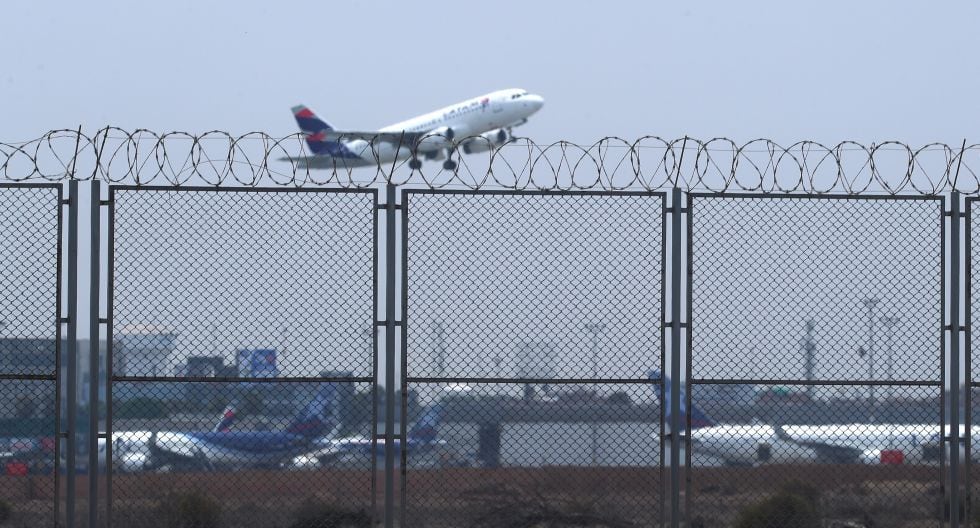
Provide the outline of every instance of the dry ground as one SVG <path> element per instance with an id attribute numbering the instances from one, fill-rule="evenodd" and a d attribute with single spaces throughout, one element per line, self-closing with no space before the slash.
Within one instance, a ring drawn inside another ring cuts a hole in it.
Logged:
<path id="1" fill-rule="evenodd" d="M 550 468 L 471 469 L 467 468 L 408 470 L 404 526 L 431 528 L 474 526 L 478 519 L 500 512 L 594 512 L 626 526 L 659 526 L 667 497 L 661 491 L 669 488 L 668 473 L 657 468 Z M 691 526 L 710 528 L 729 526 L 743 508 L 764 498 L 789 481 L 801 481 L 820 491 L 819 507 L 825 519 L 872 519 L 877 527 L 915 528 L 938 525 L 943 505 L 940 471 L 935 467 L 797 466 L 769 466 L 757 468 L 699 468 L 681 477 L 685 485 L 684 502 L 690 510 Z M 348 509 L 382 509 L 383 476 L 360 470 L 322 470 L 318 471 L 245 471 L 233 473 L 188 473 L 115 475 L 112 482 L 113 516 L 116 526 L 159 526 L 159 505 L 169 492 L 195 490 L 215 498 L 222 506 L 222 527 L 287 527 L 295 510 L 310 497 Z M 24 477 L 0 477 L 0 497 L 15 506 L 14 526 L 44 526 L 52 524 L 54 483 L 52 477 L 32 476 Z M 78 481 L 80 512 L 86 507 L 85 477 Z M 104 501 L 106 490 L 104 481 L 99 498 Z"/>

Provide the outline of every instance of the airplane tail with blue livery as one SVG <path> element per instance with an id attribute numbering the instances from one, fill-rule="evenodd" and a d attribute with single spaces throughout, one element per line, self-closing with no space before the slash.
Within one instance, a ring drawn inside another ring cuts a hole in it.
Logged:
<path id="1" fill-rule="evenodd" d="M 175 466 L 210 467 L 222 466 L 239 467 L 272 466 L 308 449 L 315 441 L 332 434 L 339 424 L 337 404 L 337 386 L 333 383 L 325 383 L 307 405 L 303 407 L 286 427 L 278 431 L 236 430 L 237 416 L 237 403 L 233 401 L 224 411 L 215 428 L 210 431 L 188 432 L 155 432 L 148 441 L 152 457 L 146 464 L 151 467 Z"/>
<path id="2" fill-rule="evenodd" d="M 333 383 L 325 383 L 310 403 L 298 414 L 290 425 L 286 428 L 286 432 L 308 438 L 313 438 L 329 433 L 339 424 L 338 410 L 336 402 L 337 396 L 337 385 Z"/>
<path id="3" fill-rule="evenodd" d="M 438 428 L 440 423 L 443 410 L 441 402 L 429 406 L 408 432 L 408 438 L 410 443 L 428 444 L 438 441 Z"/>
<path id="4" fill-rule="evenodd" d="M 326 134 L 335 130 L 333 126 L 319 117 L 309 108 L 303 105 L 297 105 L 291 109 L 298 125 L 312 153 L 317 156 L 328 156 L 332 158 L 351 159 L 361 159 L 342 142 L 328 139 Z"/>
<path id="5" fill-rule="evenodd" d="M 219 421 L 213 430 L 215 432 L 222 432 L 226 433 L 231 431 L 232 426 L 237 422 L 238 414 L 237 410 L 238 406 L 238 400 L 236 397 L 223 411 Z"/>
<path id="6" fill-rule="evenodd" d="M 672 381 L 669 377 L 663 376 L 659 370 L 653 370 L 649 372 L 649 379 L 654 380 L 663 379 L 663 388 L 664 394 L 663 405 L 666 419 L 668 424 L 671 423 L 672 413 Z M 715 426 L 716 422 L 712 419 L 692 402 L 690 416 L 690 428 L 693 430 Z M 687 403 L 689 390 L 686 384 L 681 383 L 680 388 L 681 399 L 679 403 L 680 417 L 680 422 L 686 430 L 688 424 L 688 418 Z"/>

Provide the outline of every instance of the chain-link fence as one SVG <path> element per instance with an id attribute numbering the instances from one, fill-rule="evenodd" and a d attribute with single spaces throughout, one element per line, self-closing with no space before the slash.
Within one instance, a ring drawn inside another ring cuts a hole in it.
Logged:
<path id="1" fill-rule="evenodd" d="M 58 520 L 62 485 L 58 461 L 67 442 L 61 436 L 61 383 L 64 379 L 61 370 L 61 286 L 60 282 L 62 218 L 61 187 L 57 185 L 20 185 L 0 184 L 0 268 L 0 447 L 0 509 L 6 509 L 10 521 L 27 526 L 56 524 Z"/>
<path id="2" fill-rule="evenodd" d="M 374 511 L 375 387 L 375 193 L 371 191 L 182 189 L 114 187 L 112 191 L 111 404 L 112 518 L 119 526 L 168 526 L 166 517 L 187 508 L 227 525 L 283 526 L 308 511 L 345 512 L 370 518 Z M 356 436 L 362 452 L 329 439 Z"/>
<path id="3" fill-rule="evenodd" d="M 974 345 L 972 326 L 980 320 L 976 315 L 978 307 L 977 284 L 972 275 L 974 271 L 980 269 L 980 257 L 977 253 L 978 245 L 973 239 L 980 231 L 980 215 L 975 211 L 978 206 L 977 197 L 971 197 L 966 200 L 965 213 L 965 263 L 966 267 L 965 282 L 967 328 L 965 333 L 966 339 L 963 383 L 965 391 L 964 411 L 965 425 L 962 435 L 962 451 L 970 456 L 964 456 L 966 477 L 963 495 L 968 520 L 980 523 L 980 510 L 972 505 L 976 497 L 980 496 L 977 487 L 980 483 L 979 465 L 974 454 L 975 439 L 978 435 L 977 423 L 980 418 L 980 399 L 977 394 L 977 390 L 980 386 L 980 372 L 976 357 L 973 353 Z"/>
<path id="4" fill-rule="evenodd" d="M 445 526 L 505 526 L 531 522 L 590 525 L 649 525 L 659 523 L 663 512 L 661 422 L 657 398 L 659 371 L 663 370 L 663 290 L 664 195 L 648 193 L 545 193 L 407 191 L 403 196 L 405 220 L 405 385 L 427 409 L 440 409 L 446 422 L 438 438 L 456 451 L 445 463 L 426 454 L 438 445 L 408 438 L 406 525 Z"/>
<path id="5" fill-rule="evenodd" d="M 978 386 L 966 322 L 972 321 L 974 201 L 951 197 L 596 191 L 443 190 L 412 187 L 381 201 L 377 189 L 112 186 L 93 202 L 92 224 L 70 224 L 67 274 L 61 267 L 63 205 L 82 203 L 75 189 L 63 203 L 60 185 L 0 185 L 0 283 L 4 301 L 0 308 L 0 501 L 11 503 L 15 524 L 46 525 L 55 518 L 80 527 L 87 496 L 99 497 L 101 526 L 302 526 L 328 519 L 353 526 L 534 526 L 547 523 L 580 526 L 962 526 L 971 520 L 973 388 Z M 92 255 L 104 278 L 89 294 L 104 302 L 84 309 L 86 236 L 102 214 L 107 242 Z M 85 321 L 106 325 L 104 337 L 76 333 Z M 62 283 L 68 284 L 69 316 L 62 316 Z M 70 347 L 62 344 L 60 323 L 68 323 Z M 95 468 L 86 447 L 98 448 Z M 102 482 L 80 477 L 95 471 Z"/>
<path id="6" fill-rule="evenodd" d="M 754 515 L 780 515 L 827 520 L 855 517 L 857 522 L 896 526 L 904 522 L 936 520 L 942 508 L 939 432 L 946 420 L 943 410 L 943 295 L 944 223 L 942 198 L 761 197 L 757 195 L 694 195 L 689 198 L 690 329 L 688 367 L 691 390 L 686 418 L 690 439 L 688 483 L 688 512 L 707 524 Z"/>

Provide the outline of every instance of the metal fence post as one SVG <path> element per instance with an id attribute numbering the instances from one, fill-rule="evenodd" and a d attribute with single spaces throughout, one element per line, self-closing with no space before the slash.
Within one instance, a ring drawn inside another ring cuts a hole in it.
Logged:
<path id="1" fill-rule="evenodd" d="M 973 245 L 972 240 L 972 209 L 975 198 L 966 200 L 964 213 L 965 227 L 964 237 L 965 259 L 964 285 L 965 297 L 964 301 L 966 324 L 964 330 L 964 398 L 963 403 L 965 411 L 963 418 L 964 424 L 964 434 L 963 439 L 965 456 L 963 469 L 965 494 L 965 519 L 972 519 L 972 426 L 973 422 L 972 411 L 973 407 L 972 398 L 973 389 L 976 385 L 973 380 L 972 363 L 972 327 L 973 323 L 972 312 L 972 273 L 973 269 L 972 260 Z"/>
<path id="2" fill-rule="evenodd" d="M 670 352 L 671 356 L 670 376 L 673 382 L 670 386 L 670 445 L 671 527 L 679 527 L 681 518 L 680 507 L 680 447 L 683 436 L 680 405 L 682 396 L 680 388 L 681 378 L 681 285 L 682 263 L 681 228 L 682 216 L 682 192 L 678 187 L 672 190 L 671 209 L 671 346 Z"/>
<path id="3" fill-rule="evenodd" d="M 113 500 L 113 466 L 111 462 L 113 458 L 112 432 L 113 428 L 113 391 L 112 387 L 113 371 L 113 305 L 115 213 L 113 201 L 114 195 L 113 189 L 108 187 L 107 237 L 106 315 L 105 396 L 105 453 L 106 467 L 105 471 L 106 489 L 105 500 L 106 504 L 105 517 L 105 527 L 112 528 Z"/>
<path id="4" fill-rule="evenodd" d="M 386 187 L 386 201 L 385 208 L 386 214 L 385 289 L 385 307 L 386 311 L 385 322 L 385 388 L 385 495 L 384 499 L 385 509 L 384 517 L 386 528 L 394 528 L 394 456 L 395 388 L 395 259 L 396 185 L 389 183 Z"/>
<path id="5" fill-rule="evenodd" d="M 98 451 L 100 407 L 99 391 L 100 385 L 100 315 L 100 231 L 101 227 L 100 218 L 101 214 L 100 205 L 101 191 L 100 182 L 96 179 L 91 182 L 90 191 L 90 259 L 89 334 L 90 338 L 89 353 L 89 403 L 88 407 L 89 419 L 88 442 L 88 510 L 89 528 L 95 528 L 98 524 L 98 491 L 99 477 Z M 106 458 L 106 468 L 110 461 Z"/>
<path id="6" fill-rule="evenodd" d="M 72 179 L 69 183 L 68 237 L 67 295 L 68 317 L 66 376 L 66 404 L 67 424 L 65 433 L 66 451 L 66 490 L 65 505 L 66 527 L 73 528 L 75 524 L 75 482 L 77 418 L 77 369 L 78 289 L 78 244 L 79 228 L 78 221 L 80 204 L 78 181 Z"/>
<path id="7" fill-rule="evenodd" d="M 960 315 L 960 224 L 961 220 L 960 205 L 960 194 L 954 190 L 951 194 L 951 206 L 950 237 L 951 241 L 950 266 L 950 394 L 949 402 L 950 410 L 950 487 L 951 491 L 949 506 L 951 528 L 958 528 L 960 524 L 959 507 L 960 479 L 959 470 L 960 449 L 959 432 L 960 423 L 959 402 L 960 380 Z"/>

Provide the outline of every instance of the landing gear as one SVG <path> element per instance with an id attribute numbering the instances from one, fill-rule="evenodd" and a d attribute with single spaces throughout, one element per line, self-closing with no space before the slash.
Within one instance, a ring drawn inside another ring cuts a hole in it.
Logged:
<path id="1" fill-rule="evenodd" d="M 422 161 L 417 158 L 414 158 L 414 157 L 409 160 L 408 165 L 411 170 L 418 170 L 420 169 L 422 165 Z"/>
<path id="2" fill-rule="evenodd" d="M 449 171 L 453 171 L 457 169 L 457 164 L 452 158 L 452 157 L 456 149 L 452 148 L 450 149 L 446 149 L 446 160 L 444 161 L 442 166 L 444 170 Z"/>

